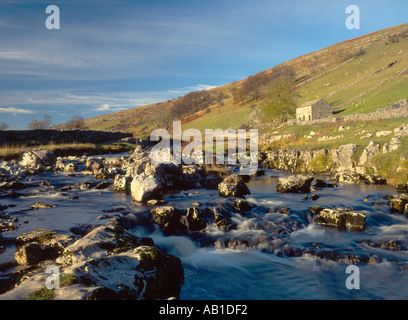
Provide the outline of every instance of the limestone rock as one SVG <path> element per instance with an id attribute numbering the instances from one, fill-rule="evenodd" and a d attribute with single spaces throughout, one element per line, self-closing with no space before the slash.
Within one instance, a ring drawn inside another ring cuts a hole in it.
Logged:
<path id="1" fill-rule="evenodd" d="M 250 191 L 243 180 L 239 175 L 234 174 L 225 178 L 218 186 L 219 194 L 224 197 L 237 197 L 244 198 L 246 194 L 250 194 Z"/>
<path id="2" fill-rule="evenodd" d="M 314 178 L 313 176 L 305 175 L 294 175 L 286 177 L 280 178 L 279 179 L 276 188 L 278 192 L 283 193 L 310 192 L 310 188 L 312 181 L 313 183 Z"/>
<path id="3" fill-rule="evenodd" d="M 15 255 L 16 262 L 21 265 L 27 264 L 28 265 L 34 265 L 38 263 L 43 260 L 43 252 L 39 244 L 33 243 L 29 243 L 31 244 L 25 244 L 19 247 L 16 252 Z"/>
<path id="4" fill-rule="evenodd" d="M 162 207 L 157 207 L 151 210 L 150 213 L 154 222 L 160 227 L 165 235 L 170 235 L 183 234 L 188 230 L 182 218 L 182 212 L 179 210 L 171 206 L 160 206 Z"/>
<path id="5" fill-rule="evenodd" d="M 120 192 L 124 192 L 129 193 L 130 191 L 130 186 L 132 179 L 131 177 L 128 177 L 124 175 L 118 174 L 116 174 L 114 180 L 114 191 Z"/>
<path id="6" fill-rule="evenodd" d="M 350 169 L 354 167 L 355 166 L 352 159 L 353 154 L 357 151 L 357 145 L 355 144 L 346 144 L 348 145 L 344 145 L 340 146 L 337 150 L 332 150 L 332 159 L 333 163 L 337 165 L 339 168 L 346 169 Z"/>
<path id="7" fill-rule="evenodd" d="M 131 191 L 132 199 L 139 202 L 145 202 L 152 199 L 161 197 L 161 188 L 154 178 L 140 175 L 132 179 L 131 186 Z"/>
<path id="8" fill-rule="evenodd" d="M 316 223 L 321 225 L 335 227 L 339 229 L 346 229 L 352 231 L 362 231 L 365 227 L 365 223 L 366 217 L 364 214 L 345 208 L 339 208 L 335 209 L 324 209 L 319 212 L 315 220 Z"/>
<path id="9" fill-rule="evenodd" d="M 368 163 L 374 155 L 375 156 L 380 150 L 380 144 L 371 141 L 368 145 L 363 151 L 358 163 L 361 167 L 362 166 Z"/>
<path id="10" fill-rule="evenodd" d="M 53 152 L 43 149 L 37 149 L 39 150 L 26 151 L 23 155 L 22 160 L 20 163 L 22 166 L 29 167 L 45 167 L 54 165 L 56 161 L 56 158 Z"/>
<path id="11" fill-rule="evenodd" d="M 391 139 L 390 143 L 385 143 L 383 146 L 383 150 L 382 148 L 383 153 L 387 153 L 395 150 L 399 148 L 401 144 L 401 137 L 395 137 Z"/>
<path id="12" fill-rule="evenodd" d="M 103 159 L 98 157 L 88 157 L 86 161 L 86 169 L 94 173 L 98 172 L 99 170 L 104 168 Z"/>

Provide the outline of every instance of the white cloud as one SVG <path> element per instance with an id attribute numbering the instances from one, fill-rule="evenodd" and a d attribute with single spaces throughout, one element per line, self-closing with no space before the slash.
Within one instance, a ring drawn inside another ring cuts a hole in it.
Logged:
<path id="1" fill-rule="evenodd" d="M 121 111 L 126 109 L 128 108 L 117 106 L 112 106 L 108 104 L 104 104 L 100 106 L 92 110 L 95 110 L 93 111 L 106 112 L 114 112 Z"/>
<path id="2" fill-rule="evenodd" d="M 208 90 L 215 88 L 216 88 L 216 86 L 203 84 L 198 84 L 198 85 L 191 87 L 187 87 L 187 89 L 195 91 Z"/>
<path id="3" fill-rule="evenodd" d="M 18 108 L 11 107 L 3 108 L 0 107 L 0 113 L 20 114 L 33 114 L 34 112 L 30 110 Z"/>

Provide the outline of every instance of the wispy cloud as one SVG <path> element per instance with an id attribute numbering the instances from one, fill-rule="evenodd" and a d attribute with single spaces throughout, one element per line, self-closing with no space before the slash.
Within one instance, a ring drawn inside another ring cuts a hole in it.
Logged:
<path id="1" fill-rule="evenodd" d="M 0 113 L 7 113 L 16 115 L 17 114 L 34 114 L 34 112 L 30 110 L 18 108 L 10 107 L 4 108 L 0 107 Z"/>

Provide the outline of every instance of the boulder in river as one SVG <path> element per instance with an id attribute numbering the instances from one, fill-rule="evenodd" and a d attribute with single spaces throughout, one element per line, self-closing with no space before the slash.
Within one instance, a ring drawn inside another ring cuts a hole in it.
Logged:
<path id="1" fill-rule="evenodd" d="M 161 198 L 161 188 L 154 178 L 146 176 L 141 175 L 134 177 L 131 183 L 131 191 L 132 199 L 139 202 L 145 202 L 149 200 L 157 198 Z"/>
<path id="2" fill-rule="evenodd" d="M 352 210 L 347 208 L 341 208 L 331 209 L 325 208 L 327 209 L 317 210 L 317 215 L 315 219 L 316 223 L 321 225 L 335 227 L 339 229 L 346 229 L 352 231 L 362 231 L 365 227 L 366 215 Z"/>
<path id="3" fill-rule="evenodd" d="M 124 192 L 129 193 L 130 191 L 130 186 L 132 179 L 131 177 L 128 177 L 124 175 L 118 174 L 117 174 L 114 179 L 114 191 L 120 192 Z"/>
<path id="4" fill-rule="evenodd" d="M 250 194 L 250 191 L 243 180 L 239 175 L 234 174 L 225 178 L 218 186 L 219 194 L 224 197 L 236 197 L 245 198 L 245 195 Z"/>
<path id="5" fill-rule="evenodd" d="M 97 173 L 99 170 L 104 168 L 103 159 L 99 157 L 88 157 L 86 161 L 86 169 L 94 173 Z"/>
<path id="6" fill-rule="evenodd" d="M 155 208 L 150 211 L 153 221 L 160 227 L 165 235 L 172 235 L 183 234 L 187 231 L 187 227 L 184 223 L 184 218 L 180 210 L 171 206 L 161 206 Z"/>
<path id="7" fill-rule="evenodd" d="M 192 207 L 187 209 L 186 218 L 186 222 L 190 231 L 198 231 L 206 228 L 207 225 L 205 219 L 206 221 L 205 213 L 202 212 L 204 211 L 196 207 Z"/>
<path id="8" fill-rule="evenodd" d="M 294 175 L 286 177 L 280 178 L 279 178 L 277 186 L 277 191 L 281 193 L 287 193 L 306 192 L 310 192 L 310 187 L 314 179 L 314 177 L 309 175 Z"/>
<path id="9" fill-rule="evenodd" d="M 37 149 L 39 150 L 25 151 L 23 155 L 22 160 L 20 163 L 22 166 L 29 167 L 45 167 L 54 165 L 56 161 L 56 157 L 53 152 L 43 149 Z"/>
<path id="10" fill-rule="evenodd" d="M 404 214 L 408 216 L 408 195 L 406 194 L 400 194 L 402 195 L 398 195 L 390 196 L 388 200 L 388 204 L 390 207 L 390 212 Z"/>

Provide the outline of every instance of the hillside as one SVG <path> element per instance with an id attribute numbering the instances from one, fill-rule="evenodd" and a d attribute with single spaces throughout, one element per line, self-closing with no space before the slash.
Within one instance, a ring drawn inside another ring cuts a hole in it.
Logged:
<path id="1" fill-rule="evenodd" d="M 147 135 L 156 128 L 169 126 L 171 120 L 182 119 L 183 129 L 192 128 L 202 129 L 207 128 L 234 128 L 256 117 L 257 111 L 268 97 L 270 87 L 267 82 L 261 83 L 262 77 L 272 74 L 283 67 L 290 68 L 295 72 L 293 81 L 298 98 L 295 104 L 299 106 L 308 101 L 323 98 L 340 111 L 342 115 L 369 112 L 385 107 L 399 100 L 407 97 L 406 89 L 408 85 L 408 24 L 404 24 L 330 46 L 319 51 L 302 56 L 242 80 L 206 91 L 192 93 L 184 97 L 92 118 L 86 120 L 86 125 L 92 130 L 117 130 L 130 132 L 137 136 Z M 256 97 L 249 95 L 242 99 L 239 98 L 239 92 L 250 77 L 259 82 L 259 90 Z M 180 107 L 177 114 L 172 111 L 178 106 Z"/>

